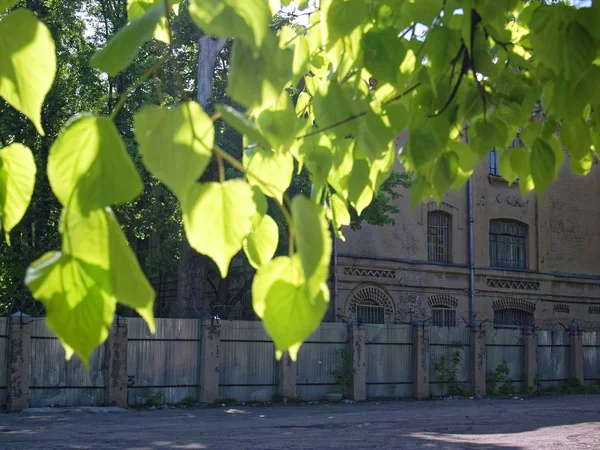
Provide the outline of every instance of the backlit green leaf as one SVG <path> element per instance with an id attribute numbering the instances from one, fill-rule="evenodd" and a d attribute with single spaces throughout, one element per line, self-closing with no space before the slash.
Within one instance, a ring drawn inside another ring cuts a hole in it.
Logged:
<path id="1" fill-rule="evenodd" d="M 251 233 L 246 238 L 243 243 L 243 248 L 250 264 L 257 269 L 264 265 L 272 259 L 278 246 L 279 236 L 278 227 L 275 221 L 268 215 L 264 215 L 257 224 L 253 224 Z"/>
<path id="2" fill-rule="evenodd" d="M 266 34 L 270 32 L 269 27 L 272 15 L 267 0 L 191 0 L 189 7 L 190 16 L 195 23 L 207 34 L 220 37 L 237 38 L 256 50 L 261 47 Z"/>
<path id="3" fill-rule="evenodd" d="M 72 121 L 53 144 L 49 152 L 47 172 L 51 187 L 61 204 L 70 208 L 78 208 L 85 214 L 91 210 L 129 201 L 136 197 L 143 189 L 142 182 L 114 124 L 110 119 L 102 117 L 84 116 Z"/>
<path id="4" fill-rule="evenodd" d="M 134 121 L 136 139 L 139 144 L 139 149 L 146 167 L 178 196 L 183 196 L 192 185 L 201 177 L 210 161 L 214 139 L 214 128 L 211 120 L 196 102 L 188 102 L 168 109 L 155 106 L 145 106 L 136 113 Z"/>
<path id="5" fill-rule="evenodd" d="M 349 177 L 348 190 L 348 199 L 353 207 L 355 208 L 359 216 L 362 212 L 371 202 L 374 196 L 374 192 L 370 178 L 370 168 L 368 162 L 365 160 L 355 160 Z"/>
<path id="6" fill-rule="evenodd" d="M 395 85 L 399 72 L 399 68 L 406 54 L 406 50 L 396 30 L 392 28 L 387 28 L 383 30 L 372 29 L 363 36 L 363 43 L 365 47 L 364 54 L 364 62 L 365 66 L 380 83 L 388 82 Z"/>
<path id="7" fill-rule="evenodd" d="M 336 193 L 337 194 L 332 195 L 330 199 L 333 216 L 335 222 L 338 227 L 345 226 L 349 226 L 351 222 L 351 217 L 347 207 L 345 201 L 341 195 Z"/>
<path id="8" fill-rule="evenodd" d="M 453 152 L 445 152 L 438 160 L 435 166 L 433 177 L 435 188 L 439 195 L 443 195 L 451 186 L 456 178 L 459 167 L 459 162 L 458 155 Z"/>
<path id="9" fill-rule="evenodd" d="M 0 224 L 4 231 L 8 241 L 10 231 L 17 225 L 24 215 L 31 200 L 33 194 L 35 182 L 36 168 L 34 159 L 30 149 L 21 144 L 15 143 L 0 149 Z"/>
<path id="10" fill-rule="evenodd" d="M 54 42 L 48 28 L 29 11 L 24 9 L 18 9 L 0 20 L 0 95 L 12 106 L 21 112 L 31 120 L 40 134 L 44 135 L 41 119 L 41 110 L 44 99 L 53 82 L 56 69 L 56 58 Z"/>
<path id="11" fill-rule="evenodd" d="M 551 147 L 546 142 L 539 138 L 535 138 L 531 151 L 531 159 L 530 163 L 531 167 L 531 173 L 535 186 L 536 191 L 540 194 L 545 191 L 549 184 L 555 176 L 556 167 L 556 160 L 555 155 Z"/>
<path id="12" fill-rule="evenodd" d="M 252 185 L 260 188 L 264 194 L 276 199 L 281 203 L 283 195 L 291 183 L 294 166 L 293 158 L 291 154 L 287 152 L 275 152 L 268 150 L 259 150 L 261 149 L 244 154 L 243 163 L 247 173 L 248 182 Z"/>
<path id="13" fill-rule="evenodd" d="M 0 0 L 0 13 L 4 12 L 5 11 L 15 5 L 19 0 Z"/>
<path id="14" fill-rule="evenodd" d="M 128 21 L 130 22 L 140 16 L 141 16 L 154 7 L 158 6 L 162 6 L 164 12 L 165 0 L 127 0 L 127 9 Z M 169 44 L 170 42 L 170 38 L 167 24 L 166 15 L 163 14 L 153 33 L 153 37 L 157 40 Z M 170 7 L 177 13 L 180 1 L 178 0 L 169 0 Z"/>
<path id="15" fill-rule="evenodd" d="M 184 228 L 190 245 L 198 252 L 208 256 L 216 263 L 223 278 L 227 275 L 230 261 L 242 248 L 243 241 L 252 230 L 251 218 L 256 213 L 256 205 L 253 200 L 254 196 L 252 189 L 249 184 L 238 179 L 227 181 L 223 183 L 206 183 L 194 185 L 186 196 L 180 199 L 183 215 Z"/>
<path id="16" fill-rule="evenodd" d="M 107 44 L 92 57 L 91 62 L 92 66 L 96 67 L 111 75 L 115 75 L 124 70 L 137 55 L 142 45 L 151 39 L 154 32 L 164 15 L 164 5 L 159 5 L 154 7 L 136 18 L 119 30 L 119 32 L 110 39 Z"/>
<path id="17" fill-rule="evenodd" d="M 306 288 L 307 282 L 304 274 L 302 261 L 297 254 L 292 257 L 278 257 L 258 269 L 253 281 L 252 292 L 252 301 L 254 310 L 258 317 L 262 319 L 265 329 L 275 343 L 277 356 L 280 357 L 282 352 L 288 351 L 292 360 L 296 360 L 298 351 L 302 343 L 319 325 L 328 307 L 329 295 L 327 285 L 323 283 L 320 290 L 314 297 L 310 297 Z"/>
<path id="18" fill-rule="evenodd" d="M 25 282 L 35 298 L 43 302 L 47 313 L 46 318 L 48 326 L 59 338 L 65 347 L 68 359 L 75 351 L 86 365 L 94 348 L 104 342 L 113 319 L 117 301 L 133 308 L 144 318 L 152 332 L 154 332 L 153 306 L 154 292 L 144 275 L 112 212 L 108 209 L 95 209 L 85 217 L 74 210 L 64 209 L 61 221 L 61 232 L 63 240 L 62 252 L 50 252 L 31 265 L 27 272 Z"/>
<path id="19" fill-rule="evenodd" d="M 222 104 L 215 107 L 225 121 L 239 132 L 244 135 L 254 142 L 266 149 L 270 149 L 270 145 L 268 141 L 261 133 L 256 124 L 249 119 L 243 114 L 234 108 L 228 105 L 222 105 Z"/>

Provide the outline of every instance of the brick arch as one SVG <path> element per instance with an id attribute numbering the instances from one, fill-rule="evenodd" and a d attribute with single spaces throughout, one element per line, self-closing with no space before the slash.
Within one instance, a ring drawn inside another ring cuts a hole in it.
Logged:
<path id="1" fill-rule="evenodd" d="M 372 284 L 364 284 L 357 287 L 350 293 L 347 305 L 347 309 L 349 313 L 353 314 L 356 312 L 356 308 L 359 304 L 380 306 L 384 308 L 386 319 L 394 318 L 395 312 L 395 307 L 393 299 L 387 290 L 382 287 Z"/>
<path id="2" fill-rule="evenodd" d="M 438 294 L 429 296 L 428 301 L 429 306 L 433 308 L 436 307 L 440 307 L 452 309 L 456 309 L 458 305 L 458 299 L 449 295 L 445 294 Z"/>
<path id="3" fill-rule="evenodd" d="M 503 298 L 493 302 L 492 305 L 494 311 L 497 311 L 509 309 L 514 309 L 524 311 L 533 314 L 535 310 L 536 306 L 534 302 L 528 301 L 523 299 L 513 298 Z"/>

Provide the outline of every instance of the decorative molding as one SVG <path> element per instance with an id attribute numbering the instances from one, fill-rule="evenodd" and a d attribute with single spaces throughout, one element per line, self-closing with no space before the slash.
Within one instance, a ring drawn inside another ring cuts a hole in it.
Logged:
<path id="1" fill-rule="evenodd" d="M 534 312 L 536 307 L 535 303 L 523 299 L 511 298 L 504 298 L 493 302 L 492 306 L 494 311 L 497 311 L 509 309 L 514 309 L 524 311 L 530 313 Z"/>
<path id="2" fill-rule="evenodd" d="M 600 314 L 600 306 L 590 306 L 588 309 L 588 313 L 591 314 Z"/>
<path id="3" fill-rule="evenodd" d="M 529 200 L 524 200 L 518 196 L 514 196 L 510 194 L 503 197 L 504 196 L 500 193 L 496 195 L 496 200 L 498 204 L 505 202 L 510 206 L 514 207 L 518 207 L 522 208 L 529 204 Z"/>
<path id="4" fill-rule="evenodd" d="M 430 307 L 443 307 L 445 308 L 456 309 L 458 305 L 458 300 L 450 295 L 442 294 L 437 294 L 429 297 L 427 301 Z"/>
<path id="5" fill-rule="evenodd" d="M 356 276 L 363 277 L 388 278 L 392 279 L 396 277 L 396 270 L 380 269 L 374 269 L 355 267 L 344 267 L 344 275 Z"/>
<path id="6" fill-rule="evenodd" d="M 391 295 L 382 287 L 370 284 L 366 284 L 357 287 L 350 293 L 348 307 L 349 312 L 355 313 L 357 305 L 363 304 L 382 306 L 386 315 L 389 316 L 393 316 L 395 311 L 394 302 Z"/>
<path id="7" fill-rule="evenodd" d="M 567 315 L 570 311 L 570 309 L 569 305 L 561 304 L 554 304 L 553 307 L 554 312 L 563 313 L 567 313 Z"/>
<path id="8" fill-rule="evenodd" d="M 522 280 L 506 279 L 491 278 L 487 278 L 486 281 L 488 287 L 497 288 L 519 290 L 527 290 L 540 291 L 540 282 Z"/>

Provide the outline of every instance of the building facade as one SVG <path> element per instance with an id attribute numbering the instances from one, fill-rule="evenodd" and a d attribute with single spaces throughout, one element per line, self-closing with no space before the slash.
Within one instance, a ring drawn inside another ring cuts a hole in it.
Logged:
<path id="1" fill-rule="evenodd" d="M 439 326 L 459 326 L 469 324 L 469 294 L 474 296 L 474 319 L 476 323 L 498 326 L 535 326 L 548 329 L 560 329 L 576 326 L 585 329 L 600 329 L 600 165 L 596 162 L 587 176 L 576 175 L 571 169 L 567 157 L 558 177 L 539 199 L 533 191 L 523 198 L 517 185 L 510 186 L 499 176 L 496 154 L 492 151 L 486 161 L 481 161 L 472 177 L 473 281 L 470 285 L 468 190 L 465 185 L 459 192 L 448 192 L 441 203 L 419 203 L 415 210 L 410 207 L 410 192 L 406 191 L 396 202 L 400 212 L 394 217 L 396 224 L 383 227 L 365 226 L 358 231 L 345 230 L 346 242 L 337 241 L 331 311 L 336 320 L 372 323 L 407 323 L 424 322 Z"/>

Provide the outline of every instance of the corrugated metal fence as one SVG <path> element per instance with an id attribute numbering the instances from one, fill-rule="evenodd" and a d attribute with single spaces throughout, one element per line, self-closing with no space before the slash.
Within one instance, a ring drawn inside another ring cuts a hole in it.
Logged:
<path id="1" fill-rule="evenodd" d="M 156 333 L 152 336 L 143 319 L 127 319 L 128 331 L 128 403 L 132 405 L 177 403 L 189 397 L 196 401 L 199 397 L 200 355 L 201 333 L 200 321 L 192 319 L 156 319 Z"/>
<path id="2" fill-rule="evenodd" d="M 299 398 L 307 400 L 321 399 L 327 394 L 337 390 L 334 372 L 341 364 L 341 350 L 346 347 L 347 337 L 347 325 L 339 323 L 323 323 L 308 339 L 301 348 L 298 355 L 297 366 L 298 373 L 297 382 L 297 390 Z"/>
<path id="3" fill-rule="evenodd" d="M 584 367 L 584 380 L 585 384 L 600 384 L 600 333 L 596 332 L 588 332 L 583 334 L 583 345 Z"/>
<path id="4" fill-rule="evenodd" d="M 496 371 L 498 367 L 504 364 L 508 370 L 507 381 L 511 383 L 515 391 L 520 391 L 522 386 L 523 374 L 523 334 L 521 330 L 517 329 L 494 328 L 486 330 L 486 370 L 488 377 Z"/>
<path id="5" fill-rule="evenodd" d="M 224 399 L 229 398 L 241 401 L 271 401 L 273 396 L 277 391 L 278 382 L 276 361 L 274 355 L 274 345 L 265 331 L 261 322 L 239 321 L 221 321 L 221 350 L 219 396 Z"/>
<path id="6" fill-rule="evenodd" d="M 47 328 L 43 319 L 31 319 L 31 337 L 30 380 L 30 406 L 34 407 L 57 406 L 86 406 L 101 405 L 104 400 L 104 346 L 98 347 L 90 356 L 89 370 L 85 370 L 82 362 L 74 355 L 69 362 L 65 360 L 65 353 L 59 340 Z"/>
<path id="7" fill-rule="evenodd" d="M 411 396 L 412 380 L 412 327 L 408 325 L 378 325 L 370 324 L 365 326 L 366 372 L 367 398 L 383 398 L 406 397 Z"/>
<path id="8" fill-rule="evenodd" d="M 8 318 L 0 318 L 0 389 L 0 405 L 4 405 L 6 400 L 7 382 L 9 381 L 7 380 L 8 370 L 4 368 L 8 368 Z"/>
<path id="9" fill-rule="evenodd" d="M 557 386 L 569 379 L 569 358 L 570 354 L 569 347 L 569 332 L 565 331 L 537 331 L 537 359 L 539 387 L 544 388 L 551 386 Z"/>
<path id="10" fill-rule="evenodd" d="M 430 349 L 430 379 L 429 384 L 431 395 L 438 396 L 449 394 L 449 386 L 448 379 L 452 376 L 451 374 L 456 368 L 456 379 L 458 388 L 468 389 L 467 384 L 469 380 L 469 365 L 470 355 L 469 351 L 470 343 L 470 329 L 465 327 L 436 327 L 429 327 L 430 339 L 429 343 Z M 456 356 L 457 362 L 456 367 L 453 363 L 454 356 Z"/>

